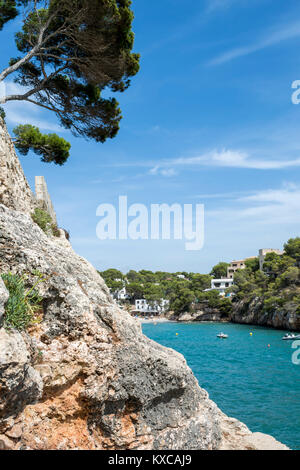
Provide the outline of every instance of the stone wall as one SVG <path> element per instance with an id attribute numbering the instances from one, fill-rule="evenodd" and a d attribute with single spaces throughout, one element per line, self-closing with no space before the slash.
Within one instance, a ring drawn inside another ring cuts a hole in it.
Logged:
<path id="1" fill-rule="evenodd" d="M 42 176 L 36 176 L 35 178 L 35 182 L 36 200 L 39 207 L 47 211 L 55 224 L 57 223 L 56 219 L 56 215 L 50 196 L 48 192 L 47 185 L 44 177 Z"/>
<path id="2" fill-rule="evenodd" d="M 49 213 L 54 223 L 56 224 L 56 216 L 47 187 L 46 182 L 43 176 L 35 176 L 35 183 L 36 197 L 32 192 L 15 151 L 14 145 L 4 122 L 0 117 L 0 203 L 12 209 L 29 214 L 33 212 L 36 207 L 40 207 Z"/>
<path id="3" fill-rule="evenodd" d="M 26 179 L 20 163 L 15 151 L 13 143 L 9 135 L 3 120 L 0 117 L 0 203 L 12 209 L 30 214 L 35 209 L 35 198 Z"/>

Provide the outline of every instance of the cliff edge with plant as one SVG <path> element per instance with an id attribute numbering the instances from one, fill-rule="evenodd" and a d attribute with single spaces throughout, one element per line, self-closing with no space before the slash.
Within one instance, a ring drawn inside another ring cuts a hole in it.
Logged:
<path id="1" fill-rule="evenodd" d="M 16 450 L 81 449 L 279 449 L 286 448 L 272 437 L 250 432 L 245 425 L 224 415 L 201 388 L 181 355 L 150 340 L 143 335 L 139 323 L 118 307 L 112 299 L 104 282 L 95 269 L 84 259 L 76 254 L 63 234 L 57 238 L 50 232 L 45 233 L 32 219 L 31 197 L 25 177 L 22 183 L 27 193 L 22 196 L 17 183 L 10 176 L 10 183 L 5 181 L 8 196 L 0 205 L 0 369 L 0 448 Z M 18 162 L 4 124 L 1 124 L 0 160 Z"/>

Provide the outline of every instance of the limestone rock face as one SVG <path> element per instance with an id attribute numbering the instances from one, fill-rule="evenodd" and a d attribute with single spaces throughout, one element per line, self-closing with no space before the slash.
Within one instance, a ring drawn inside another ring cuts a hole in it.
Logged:
<path id="1" fill-rule="evenodd" d="M 209 398 L 207 392 L 201 389 L 183 357 L 174 351 L 161 346 L 143 336 L 139 322 L 120 309 L 112 299 L 104 282 L 92 266 L 74 252 L 65 237 L 55 238 L 46 235 L 31 219 L 32 195 L 5 128 L 0 124 L 0 273 L 28 274 L 28 287 L 33 285 L 34 271 L 40 271 L 44 280 L 37 287 L 43 299 L 42 320 L 27 332 L 6 331 L 0 324 L 0 449 L 50 450 L 55 449 L 191 449 L 249 448 L 249 438 L 252 448 L 262 448 L 263 436 L 258 439 L 240 422 L 227 418 Z M 0 316 L 2 315 L 8 292 L 0 280 Z M 267 437 L 269 447 L 278 448 L 280 444 Z"/>
<path id="2" fill-rule="evenodd" d="M 271 436 L 260 433 L 252 433 L 244 424 L 233 418 L 229 418 L 224 414 L 221 423 L 222 440 L 220 448 L 222 450 L 288 450 L 288 448 L 283 444 L 277 441 Z"/>
<path id="3" fill-rule="evenodd" d="M 33 211 L 35 206 L 35 200 L 29 185 L 25 177 L 19 160 L 15 152 L 13 144 L 2 119 L 0 117 L 0 203 L 17 210 L 29 213 Z"/>
<path id="4" fill-rule="evenodd" d="M 28 334 L 10 333 L 1 330 L 1 364 L 6 372 L 1 374 L 1 379 L 5 385 L 2 410 L 2 433 L 9 437 L 11 426 L 22 425 L 22 434 L 15 442 L 18 448 L 34 449 L 79 448 L 114 449 L 137 448 L 141 449 L 182 448 L 217 449 L 221 441 L 218 409 L 204 390 L 200 389 L 191 371 L 180 354 L 162 347 L 143 336 L 139 323 L 117 307 L 99 275 L 87 261 L 76 255 L 67 241 L 48 238 L 28 215 L 0 206 L 0 272 L 29 273 L 38 269 L 47 279 L 38 287 L 44 299 L 44 320 Z M 15 393 L 20 381 L 24 386 Z"/>
<path id="5" fill-rule="evenodd" d="M 0 448 L 27 449 L 218 449 L 235 439 L 235 431 L 228 431 L 224 442 L 224 422 L 228 419 L 209 398 L 207 392 L 201 389 L 183 357 L 174 351 L 163 347 L 148 339 L 142 334 L 140 324 L 114 303 L 105 284 L 96 271 L 88 262 L 75 254 L 67 240 L 47 237 L 27 214 L 17 212 L 0 205 L 0 272 L 30 273 L 38 269 L 46 278 L 38 287 L 43 298 L 43 321 L 26 333 L 8 332 L 0 328 Z M 239 448 L 245 448 L 239 439 Z"/>
<path id="6" fill-rule="evenodd" d="M 300 331 L 300 317 L 297 313 L 292 311 L 276 310 L 263 313 L 263 301 L 259 298 L 257 298 L 248 304 L 243 301 L 233 304 L 233 312 L 231 318 L 233 322 L 244 324 L 253 324 L 275 328 L 284 329 L 292 331 Z"/>
<path id="7" fill-rule="evenodd" d="M 178 316 L 171 317 L 171 319 L 180 322 L 227 322 L 230 320 L 223 316 L 221 312 L 217 309 L 205 307 L 203 309 L 191 312 L 185 312 Z"/>
<path id="8" fill-rule="evenodd" d="M 41 397 L 41 393 L 43 384 L 40 375 L 31 365 L 31 355 L 21 334 L 16 332 L 7 332 L 3 327 L 0 331 L 0 387 L 1 391 L 0 400 L 0 421 L 4 419 L 9 418 L 12 414 L 17 413 L 27 404 Z"/>

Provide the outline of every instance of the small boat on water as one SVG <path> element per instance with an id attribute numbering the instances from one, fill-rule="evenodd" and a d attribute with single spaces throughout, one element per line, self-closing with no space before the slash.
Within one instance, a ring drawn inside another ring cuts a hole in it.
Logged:
<path id="1" fill-rule="evenodd" d="M 289 340 L 300 340 L 300 334 L 296 335 L 296 334 L 287 333 L 286 335 L 282 337 L 282 340 L 288 341 Z"/>
<path id="2" fill-rule="evenodd" d="M 228 337 L 228 335 L 223 333 L 221 333 L 217 335 L 217 337 L 223 339 L 227 339 Z"/>

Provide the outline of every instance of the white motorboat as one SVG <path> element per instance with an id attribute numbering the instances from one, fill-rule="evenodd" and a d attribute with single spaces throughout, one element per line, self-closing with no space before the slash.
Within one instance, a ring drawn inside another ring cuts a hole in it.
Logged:
<path id="1" fill-rule="evenodd" d="M 223 339 L 227 339 L 228 337 L 228 335 L 223 333 L 221 333 L 217 335 L 217 337 Z"/>
<path id="2" fill-rule="evenodd" d="M 296 335 L 296 334 L 287 333 L 283 338 L 282 336 L 282 340 L 289 341 L 300 340 L 300 334 Z"/>

